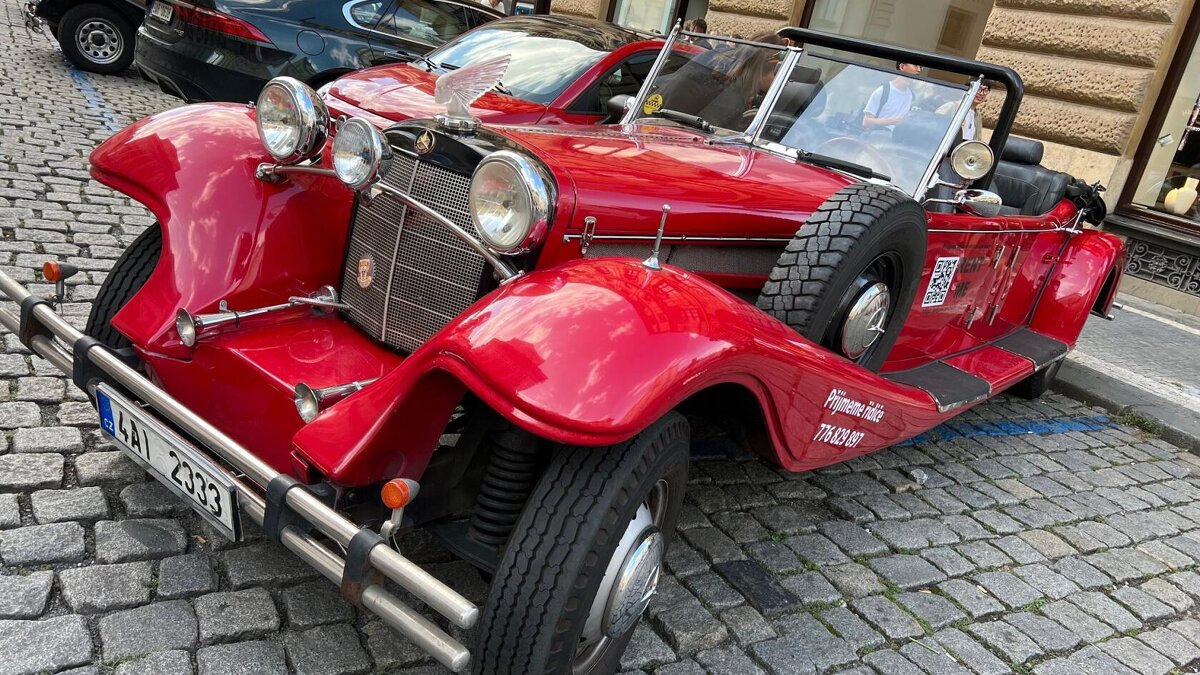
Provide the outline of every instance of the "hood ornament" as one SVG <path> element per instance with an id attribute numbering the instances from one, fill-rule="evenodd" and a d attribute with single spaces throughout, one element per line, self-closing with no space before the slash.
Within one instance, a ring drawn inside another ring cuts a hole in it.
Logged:
<path id="1" fill-rule="evenodd" d="M 435 119 L 441 127 L 452 131 L 473 132 L 480 126 L 481 121 L 470 113 L 469 106 L 486 93 L 499 85 L 510 64 L 511 56 L 506 54 L 502 56 L 451 71 L 438 77 L 435 84 L 434 97 L 436 103 L 446 106 L 446 113 L 436 115 Z"/>

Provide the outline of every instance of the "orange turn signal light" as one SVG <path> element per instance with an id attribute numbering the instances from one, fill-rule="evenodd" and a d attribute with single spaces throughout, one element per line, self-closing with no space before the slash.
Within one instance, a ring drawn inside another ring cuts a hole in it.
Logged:
<path id="1" fill-rule="evenodd" d="M 411 500 L 415 492 L 410 484 L 412 482 L 406 479 L 396 478 L 385 483 L 381 491 L 381 497 L 385 506 L 392 510 L 404 508 Z"/>
<path id="2" fill-rule="evenodd" d="M 57 261 L 46 261 L 42 267 L 42 275 L 45 280 L 56 283 L 63 280 L 62 269 L 61 264 Z"/>

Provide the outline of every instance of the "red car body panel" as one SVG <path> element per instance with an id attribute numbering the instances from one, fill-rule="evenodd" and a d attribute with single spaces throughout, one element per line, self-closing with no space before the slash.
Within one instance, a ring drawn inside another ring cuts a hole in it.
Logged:
<path id="1" fill-rule="evenodd" d="M 941 412 L 928 393 L 869 372 L 805 340 L 785 325 L 698 274 L 672 268 L 650 273 L 637 259 L 580 259 L 579 242 L 562 240 L 591 214 L 605 233 L 643 237 L 657 228 L 663 202 L 673 205 L 667 233 L 789 237 L 825 197 L 852 180 L 839 174 L 746 148 L 705 146 L 685 131 L 568 129 L 570 135 L 508 129 L 502 131 L 546 160 L 560 187 L 558 219 L 544 247 L 537 270 L 485 296 L 407 358 L 370 339 L 338 316 L 315 316 L 298 309 L 282 318 L 264 318 L 184 348 L 174 330 L 174 311 L 211 312 L 223 298 L 236 310 L 275 303 L 340 281 L 352 194 L 333 178 L 299 174 L 277 184 L 255 179 L 256 166 L 269 159 L 259 144 L 252 113 L 242 105 L 209 104 L 182 108 L 148 118 L 114 135 L 91 155 L 93 177 L 145 203 L 163 225 L 164 249 L 160 264 L 144 287 L 113 321 L 131 340 L 153 376 L 172 394 L 278 468 L 306 480 L 316 472 L 340 485 L 363 485 L 400 475 L 420 477 L 447 417 L 467 390 L 511 421 L 545 438 L 564 443 L 603 445 L 628 439 L 691 395 L 717 384 L 742 386 L 760 402 L 774 457 L 786 469 L 801 470 L 847 459 L 925 431 L 959 412 Z M 1043 218 L 984 218 L 931 214 L 928 260 L 909 320 L 884 370 L 903 370 L 943 358 L 1000 390 L 1032 373 L 1032 363 L 987 345 L 1022 325 L 1071 344 L 1120 259 L 1122 245 L 1110 235 L 1093 231 L 1071 237 L 1064 231 L 1076 208 L 1066 200 Z M 301 381 L 317 387 L 373 377 L 382 379 L 302 425 L 292 403 L 292 388 Z M 954 291 L 937 307 L 920 307 L 938 256 L 961 256 L 964 266 Z M 855 401 L 859 415 L 847 414 L 842 401 Z M 967 321 L 981 307 L 995 314 Z"/>

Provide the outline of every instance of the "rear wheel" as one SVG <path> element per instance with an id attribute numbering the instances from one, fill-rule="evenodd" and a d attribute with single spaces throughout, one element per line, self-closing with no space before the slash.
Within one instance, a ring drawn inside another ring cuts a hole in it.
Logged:
<path id="1" fill-rule="evenodd" d="M 630 441 L 605 448 L 566 447 L 556 455 L 534 489 L 506 547 L 484 607 L 474 668 L 477 673 L 515 674 L 576 673 L 597 674 L 614 672 L 639 620 L 655 590 L 668 540 L 673 534 L 682 501 L 688 467 L 689 427 L 682 415 L 672 412 Z"/>
<path id="2" fill-rule="evenodd" d="M 1064 360 L 1060 360 L 1045 367 L 1012 386 L 1009 391 L 1014 395 L 1031 400 L 1038 398 L 1047 391 L 1055 379 Z"/>
<path id="3" fill-rule="evenodd" d="M 115 315 L 143 286 L 158 263 L 162 248 L 162 228 L 156 223 L 140 234 L 116 261 L 103 282 L 93 302 L 85 329 L 86 334 L 95 338 L 105 345 L 115 350 L 130 348 L 130 342 L 112 326 L 111 321 Z"/>
<path id="4" fill-rule="evenodd" d="M 73 64 L 82 69 L 104 74 L 118 73 L 129 67 L 134 57 L 135 30 L 125 17 L 111 7 L 100 4 L 83 4 L 69 10 L 63 16 L 56 35 L 64 54 Z"/>

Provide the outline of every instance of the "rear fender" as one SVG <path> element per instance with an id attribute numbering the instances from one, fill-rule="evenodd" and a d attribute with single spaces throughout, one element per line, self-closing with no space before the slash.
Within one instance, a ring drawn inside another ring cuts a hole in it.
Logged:
<path id="1" fill-rule="evenodd" d="M 448 376 L 430 382 L 434 399 L 468 390 L 506 418 L 537 435 L 559 443 L 602 446 L 627 440 L 685 400 L 714 386 L 732 384 L 746 388 L 760 404 L 778 463 L 794 471 L 846 459 L 920 433 L 945 419 L 925 392 L 883 379 L 807 341 L 785 325 L 702 278 L 671 267 L 655 272 L 630 259 L 603 258 L 580 260 L 524 276 L 487 295 L 377 383 L 329 410 L 294 436 L 298 449 L 322 469 L 334 468 L 333 480 L 354 485 L 391 477 L 381 472 L 382 467 L 400 468 L 390 457 L 400 442 L 419 452 L 402 437 L 382 435 L 405 400 L 431 395 L 413 384 L 434 371 Z M 428 457 L 408 455 L 408 475 L 417 478 Z M 421 442 L 432 451 L 429 436 Z"/>
<path id="2" fill-rule="evenodd" d="M 174 314 L 181 307 L 193 312 L 211 311 L 224 298 L 236 310 L 279 302 L 290 295 L 307 294 L 322 285 L 338 283 L 352 204 L 351 193 L 332 177 L 293 174 L 278 184 L 256 179 L 257 165 L 271 160 L 259 141 L 253 110 L 241 104 L 201 104 L 181 107 L 143 119 L 115 134 L 90 154 L 91 174 L 96 180 L 140 202 L 150 210 L 163 228 L 164 249 L 158 265 L 140 292 L 113 318 L 113 325 L 142 350 L 185 359 L 189 354 L 174 332 Z"/>
<path id="3" fill-rule="evenodd" d="M 1077 340 L 1090 313 L 1094 311 L 1106 313 L 1110 307 L 1122 274 L 1126 254 L 1123 242 L 1112 234 L 1095 230 L 1087 230 L 1070 239 L 1052 271 L 1031 321 L 1031 328 L 1038 333 L 1055 338 L 1073 347 Z"/>

